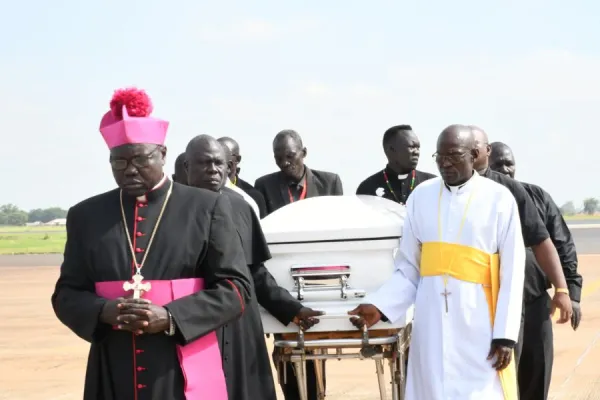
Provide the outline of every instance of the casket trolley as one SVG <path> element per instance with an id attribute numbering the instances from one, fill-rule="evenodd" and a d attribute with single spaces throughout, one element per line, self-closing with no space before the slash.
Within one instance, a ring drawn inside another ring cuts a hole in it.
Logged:
<path id="1" fill-rule="evenodd" d="M 265 264 L 280 286 L 287 289 L 306 306 L 325 312 L 317 325 L 305 333 L 293 324 L 284 326 L 262 308 L 261 315 L 265 333 L 275 334 L 275 360 L 280 380 L 297 379 L 301 398 L 307 400 L 305 360 L 314 360 L 319 399 L 325 399 L 322 371 L 324 359 L 374 359 L 381 400 L 388 398 L 384 370 L 384 360 L 389 362 L 392 400 L 401 400 L 404 392 L 406 353 L 410 339 L 412 311 L 396 323 L 380 322 L 362 333 L 351 324 L 348 312 L 363 302 L 365 296 L 379 288 L 394 272 L 393 257 L 401 236 L 405 212 L 405 207 L 389 200 L 373 196 L 326 196 L 306 199 L 281 208 L 261 221 L 273 258 Z M 285 376 L 285 363 L 294 365 L 295 376 Z"/>

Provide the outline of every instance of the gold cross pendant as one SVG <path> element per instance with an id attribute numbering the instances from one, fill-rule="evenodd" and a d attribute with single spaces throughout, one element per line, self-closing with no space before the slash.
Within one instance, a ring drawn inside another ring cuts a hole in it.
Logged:
<path id="1" fill-rule="evenodd" d="M 142 294 L 151 290 L 151 284 L 148 282 L 143 282 L 143 277 L 140 273 L 135 273 L 132 278 L 133 283 L 128 281 L 124 282 L 123 289 L 127 292 L 133 290 L 133 299 L 140 299 Z"/>

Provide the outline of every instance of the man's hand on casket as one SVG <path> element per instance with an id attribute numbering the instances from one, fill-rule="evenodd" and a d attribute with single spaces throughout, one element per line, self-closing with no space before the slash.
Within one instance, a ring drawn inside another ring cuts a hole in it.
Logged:
<path id="1" fill-rule="evenodd" d="M 319 323 L 319 319 L 314 317 L 316 317 L 324 314 L 324 312 L 311 309 L 307 307 L 302 307 L 297 314 L 293 319 L 293 322 L 300 327 L 304 331 L 309 329 L 316 324 Z"/>
<path id="2" fill-rule="evenodd" d="M 382 315 L 380 311 L 374 305 L 370 304 L 361 304 L 353 310 L 347 313 L 352 316 L 358 316 L 358 318 L 351 318 L 350 320 L 353 325 L 359 329 L 363 329 L 364 325 L 369 328 L 378 322 L 382 319 Z"/>

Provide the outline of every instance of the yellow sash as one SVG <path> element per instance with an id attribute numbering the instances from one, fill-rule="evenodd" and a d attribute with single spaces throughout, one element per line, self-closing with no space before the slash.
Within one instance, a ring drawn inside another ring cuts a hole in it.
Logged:
<path id="1" fill-rule="evenodd" d="M 475 248 L 458 244 L 438 242 L 428 242 L 422 244 L 422 250 L 420 268 L 420 275 L 424 277 L 439 276 L 449 276 L 462 281 L 481 284 L 485 293 L 489 309 L 490 321 L 493 328 L 500 284 L 499 259 L 499 254 L 490 254 Z M 505 400 L 518 400 L 516 368 L 513 355 L 508 367 L 499 372 Z"/>

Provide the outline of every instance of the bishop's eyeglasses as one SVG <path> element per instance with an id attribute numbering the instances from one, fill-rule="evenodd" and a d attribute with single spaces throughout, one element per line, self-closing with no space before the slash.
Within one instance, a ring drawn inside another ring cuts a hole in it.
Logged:
<path id="1" fill-rule="evenodd" d="M 130 159 L 116 158 L 110 158 L 110 163 L 113 170 L 120 171 L 127 169 L 130 163 L 137 168 L 144 168 L 150 166 L 150 161 L 154 155 L 159 149 L 161 147 L 157 146 L 154 150 L 149 153 L 145 155 L 139 155 L 134 157 Z"/>
<path id="2" fill-rule="evenodd" d="M 468 154 L 468 152 L 460 153 L 456 153 L 444 155 L 445 154 L 440 154 L 436 152 L 432 156 L 438 164 L 442 164 L 446 162 L 449 162 L 453 164 L 457 164 L 461 162 L 462 162 L 463 158 Z"/>

